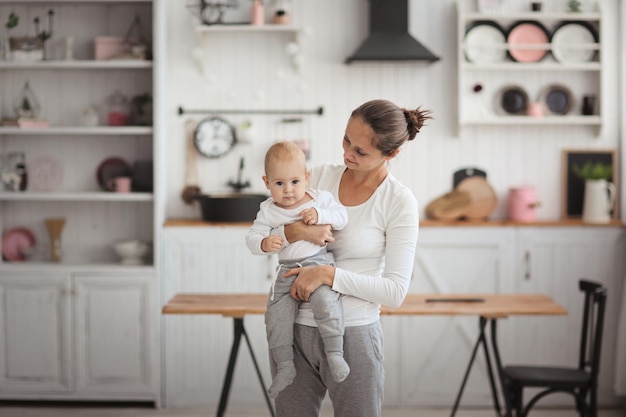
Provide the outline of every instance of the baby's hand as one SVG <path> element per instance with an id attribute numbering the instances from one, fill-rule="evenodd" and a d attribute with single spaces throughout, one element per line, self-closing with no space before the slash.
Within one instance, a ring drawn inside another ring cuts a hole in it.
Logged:
<path id="1" fill-rule="evenodd" d="M 281 249 L 283 245 L 283 241 L 282 237 L 273 235 L 267 237 L 263 239 L 261 243 L 261 247 L 262 251 L 268 253 L 275 252 Z"/>
<path id="2" fill-rule="evenodd" d="M 318 220 L 318 214 L 316 209 L 314 208 L 308 208 L 303 210 L 298 214 L 303 217 L 302 218 L 304 223 L 308 225 L 313 225 L 317 224 Z"/>

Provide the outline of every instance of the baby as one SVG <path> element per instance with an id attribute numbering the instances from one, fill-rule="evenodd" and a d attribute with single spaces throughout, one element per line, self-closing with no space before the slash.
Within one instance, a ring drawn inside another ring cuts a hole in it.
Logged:
<path id="1" fill-rule="evenodd" d="M 306 168 L 305 155 L 294 142 L 277 142 L 266 152 L 264 182 L 271 195 L 261 206 L 253 225 L 246 237 L 246 243 L 251 252 L 259 255 L 277 252 L 279 261 L 277 272 L 270 292 L 265 319 L 270 354 L 276 365 L 276 371 L 268 393 L 273 399 L 288 385 L 292 383 L 296 373 L 293 350 L 293 329 L 300 302 L 291 297 L 290 288 L 297 275 L 284 279 L 283 274 L 290 269 L 307 265 L 334 264 L 334 257 L 326 248 L 307 241 L 286 242 L 280 236 L 270 235 L 272 229 L 301 220 L 308 224 L 330 224 L 334 230 L 341 230 L 347 225 L 348 217 L 345 207 L 338 203 L 328 191 L 307 189 L 310 172 Z M 344 332 L 342 302 L 339 294 L 327 286 L 320 286 L 310 297 L 309 301 L 322 337 L 329 367 L 334 380 L 341 383 L 348 376 L 350 369 L 343 356 L 343 338 Z"/>

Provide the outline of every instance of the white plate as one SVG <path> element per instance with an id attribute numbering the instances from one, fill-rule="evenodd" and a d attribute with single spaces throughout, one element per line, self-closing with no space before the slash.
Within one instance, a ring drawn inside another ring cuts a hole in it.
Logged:
<path id="1" fill-rule="evenodd" d="M 485 63 L 502 62 L 507 60 L 506 39 L 504 32 L 495 22 L 483 22 L 477 24 L 466 32 L 465 37 L 465 56 L 468 61 L 475 63 Z"/>
<path id="2" fill-rule="evenodd" d="M 29 179 L 29 185 L 28 189 L 34 191 L 52 191 L 56 189 L 61 185 L 63 178 L 63 168 L 59 161 L 50 156 L 44 155 L 35 158 L 28 163 Z"/>
<path id="3" fill-rule="evenodd" d="M 597 39 L 596 35 L 590 28 L 583 24 L 574 22 L 564 24 L 555 30 L 551 39 L 552 54 L 557 61 L 565 63 L 576 63 L 593 61 L 596 53 L 595 49 L 584 47 L 578 47 L 573 44 L 597 44 Z"/>

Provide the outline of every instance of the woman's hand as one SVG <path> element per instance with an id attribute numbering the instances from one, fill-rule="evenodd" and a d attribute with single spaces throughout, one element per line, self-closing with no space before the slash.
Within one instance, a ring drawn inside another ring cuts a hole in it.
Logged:
<path id="1" fill-rule="evenodd" d="M 291 287 L 290 292 L 291 295 L 295 300 L 308 302 L 311 295 L 314 291 L 322 285 L 327 285 L 332 287 L 334 281 L 335 267 L 328 265 L 321 265 L 317 266 L 301 267 L 291 269 L 284 274 L 285 278 L 295 275 L 298 275 Z"/>
<path id="2" fill-rule="evenodd" d="M 333 238 L 332 228 L 329 224 L 315 225 L 306 225 L 303 221 L 298 221 L 284 226 L 284 231 L 288 242 L 294 242 L 300 240 L 305 240 L 318 245 L 322 246 L 330 242 L 334 242 L 334 236 Z"/>

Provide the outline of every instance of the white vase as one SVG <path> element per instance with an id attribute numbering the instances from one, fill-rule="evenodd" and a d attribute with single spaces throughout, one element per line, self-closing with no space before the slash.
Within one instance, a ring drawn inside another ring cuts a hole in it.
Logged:
<path id="1" fill-rule="evenodd" d="M 611 220 L 611 215 L 616 199 L 616 190 L 615 185 L 601 178 L 600 180 L 586 180 L 585 185 L 583 205 L 583 221 L 587 223 L 609 223 Z"/>

